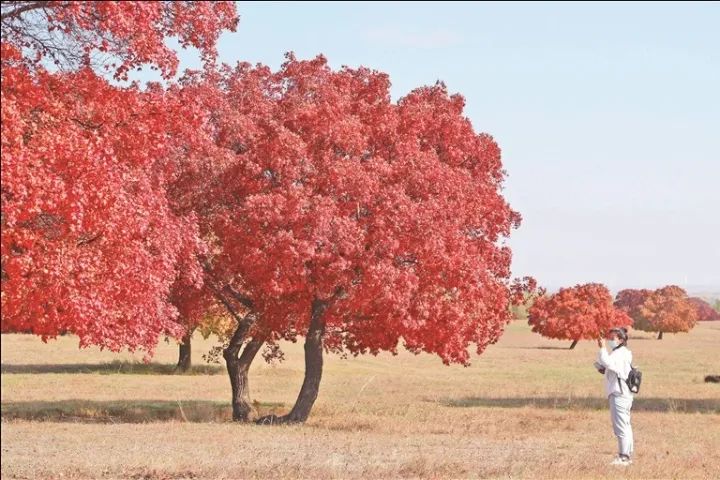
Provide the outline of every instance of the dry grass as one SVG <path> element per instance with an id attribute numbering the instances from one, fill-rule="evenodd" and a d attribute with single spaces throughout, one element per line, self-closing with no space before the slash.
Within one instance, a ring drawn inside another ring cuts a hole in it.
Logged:
<path id="1" fill-rule="evenodd" d="M 720 323 L 703 323 L 692 333 L 653 340 L 651 335 L 635 334 L 631 346 L 645 377 L 642 394 L 636 398 L 633 417 L 637 448 L 635 464 L 623 472 L 606 465 L 616 451 L 599 376 L 591 368 L 596 349 L 588 341 L 569 352 L 567 342 L 547 341 L 531 333 L 523 323 L 513 323 L 501 341 L 475 360 L 473 367 L 444 367 L 435 357 L 404 354 L 347 359 L 328 357 L 320 397 L 307 425 L 286 427 L 236 425 L 229 422 L 229 385 L 224 370 L 206 366 L 189 375 L 170 375 L 177 347 L 163 344 L 151 366 L 139 365 L 136 357 L 92 350 L 78 351 L 72 337 L 45 344 L 34 338 L 20 335 L 2 335 L 2 478 L 297 478 L 376 477 L 609 478 L 720 478 L 720 385 L 703 383 L 704 374 L 720 373 Z M 285 348 L 288 361 L 275 367 L 258 362 L 251 371 L 252 397 L 259 400 L 258 413 L 285 411 L 293 402 L 302 379 L 302 346 L 290 345 Z M 209 348 L 209 342 L 195 341 L 195 358 Z"/>

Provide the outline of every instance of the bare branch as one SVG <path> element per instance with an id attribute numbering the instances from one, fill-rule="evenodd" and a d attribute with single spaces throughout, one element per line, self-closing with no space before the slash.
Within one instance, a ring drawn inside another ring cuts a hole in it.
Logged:
<path id="1" fill-rule="evenodd" d="M 36 2 L 32 2 L 18 7 L 13 10 L 6 12 L 0 13 L 0 20 L 3 21 L 10 19 L 16 18 L 28 11 L 34 10 L 46 7 L 51 2 L 45 1 L 38 1 Z M 13 4 L 20 3 L 24 3 L 22 2 L 6 2 Z"/>

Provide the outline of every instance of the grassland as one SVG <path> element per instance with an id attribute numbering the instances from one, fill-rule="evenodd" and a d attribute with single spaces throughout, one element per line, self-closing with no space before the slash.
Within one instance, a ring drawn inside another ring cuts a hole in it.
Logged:
<path id="1" fill-rule="evenodd" d="M 222 368 L 198 364 L 211 343 L 196 338 L 193 357 L 200 368 L 188 375 L 172 375 L 177 347 L 161 344 L 153 363 L 145 366 L 133 355 L 77 349 L 77 342 L 68 336 L 46 344 L 31 336 L 2 335 L 2 478 L 314 478 L 481 477 L 504 478 L 720 478 L 720 385 L 703 383 L 705 374 L 720 374 L 720 322 L 702 324 L 688 335 L 669 335 L 659 342 L 650 334 L 632 334 L 630 347 L 645 375 L 643 389 L 636 401 L 633 413 L 637 452 L 634 465 L 622 471 L 609 466 L 616 447 L 602 390 L 602 379 L 591 367 L 597 348 L 586 341 L 570 352 L 567 342 L 548 341 L 530 332 L 523 322 L 514 322 L 499 343 L 491 347 L 468 368 L 443 366 L 435 357 L 405 354 L 344 359 L 328 356 L 319 399 L 307 425 L 272 427 L 230 423 L 228 378 Z M 302 379 L 302 346 L 286 345 L 286 361 L 273 367 L 258 361 L 251 371 L 251 389 L 258 413 L 283 412 L 292 405 Z"/>

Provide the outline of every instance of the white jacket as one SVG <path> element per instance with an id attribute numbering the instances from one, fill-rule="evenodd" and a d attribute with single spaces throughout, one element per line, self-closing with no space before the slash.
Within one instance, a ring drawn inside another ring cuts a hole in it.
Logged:
<path id="1" fill-rule="evenodd" d="M 600 348 L 598 356 L 598 363 L 605 367 L 605 384 L 606 394 L 608 397 L 612 395 L 632 396 L 626 381 L 630 373 L 632 361 L 632 353 L 627 347 L 622 346 L 609 353 L 605 348 Z"/>

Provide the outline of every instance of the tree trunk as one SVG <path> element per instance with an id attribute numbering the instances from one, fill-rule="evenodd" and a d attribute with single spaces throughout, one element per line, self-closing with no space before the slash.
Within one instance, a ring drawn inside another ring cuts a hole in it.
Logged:
<path id="1" fill-rule="evenodd" d="M 264 343 L 264 339 L 258 338 L 253 338 L 245 347 L 239 358 L 230 359 L 228 362 L 228 372 L 231 378 L 233 421 L 248 421 L 252 409 L 250 397 L 249 383 L 248 374 L 250 366 L 256 355 Z"/>
<path id="2" fill-rule="evenodd" d="M 224 305 L 227 310 L 237 322 L 236 329 L 223 353 L 231 385 L 232 416 L 234 421 L 247 421 L 251 410 L 249 400 L 248 373 L 249 367 L 258 351 L 264 342 L 264 339 L 254 338 L 247 344 L 242 354 L 239 355 L 246 337 L 257 318 L 252 299 L 236 291 L 229 285 L 225 285 L 221 288 L 214 286 L 212 281 L 207 284 L 218 301 Z M 240 315 L 235 305 L 226 297 L 224 292 L 228 292 L 234 300 L 244 307 L 248 313 L 244 316 Z M 205 261 L 203 265 L 204 270 L 210 279 L 214 279 L 211 266 Z"/>
<path id="3" fill-rule="evenodd" d="M 279 417 L 271 415 L 260 418 L 257 423 L 261 424 L 302 423 L 306 421 L 318 396 L 323 366 L 323 338 L 325 330 L 323 315 L 329 303 L 314 299 L 312 306 L 311 319 L 304 346 L 305 354 L 305 374 L 303 383 L 296 401 L 292 409 L 287 415 Z"/>
<path id="4" fill-rule="evenodd" d="M 571 348 L 571 350 L 575 348 L 579 341 L 579 340 L 575 339 L 577 340 L 574 340 L 569 348 L 570 350 Z"/>
<path id="5" fill-rule="evenodd" d="M 186 334 L 182 339 L 182 343 L 179 344 L 179 355 L 177 364 L 175 370 L 182 372 L 187 372 L 191 367 L 191 341 L 193 330 L 188 330 Z"/>
<path id="6" fill-rule="evenodd" d="M 239 354 L 246 336 L 255 319 L 253 314 L 248 314 L 239 322 L 235 332 L 232 337 L 227 348 L 223 352 L 223 356 L 226 361 L 226 366 L 230 380 L 232 396 L 231 400 L 233 412 L 232 417 L 234 421 L 247 421 L 251 410 L 249 402 L 248 377 L 247 373 L 250 365 L 255 355 L 264 341 L 253 339 L 246 347 L 241 357 Z"/>
<path id="7" fill-rule="evenodd" d="M 658 335 L 657 339 L 660 340 L 662 340 L 663 336 L 663 332 L 661 330 L 658 334 Z"/>

